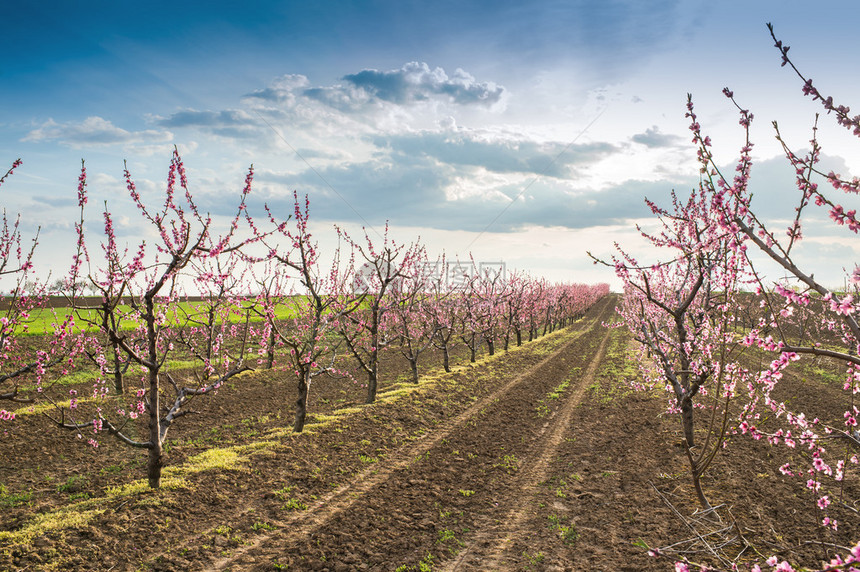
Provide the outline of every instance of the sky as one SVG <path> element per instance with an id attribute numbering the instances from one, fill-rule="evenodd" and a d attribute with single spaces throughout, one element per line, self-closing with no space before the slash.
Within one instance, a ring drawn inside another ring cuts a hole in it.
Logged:
<path id="1" fill-rule="evenodd" d="M 671 190 L 686 194 L 696 186 L 698 171 L 685 112 L 686 94 L 692 93 L 701 125 L 712 138 L 716 157 L 730 168 L 744 140 L 736 110 L 720 91 L 730 86 L 740 104 L 754 112 L 753 204 L 777 226 L 794 215 L 794 178 L 774 137 L 773 120 L 794 150 L 807 149 L 817 105 L 801 95 L 801 81 L 781 63 L 765 24 L 771 21 L 798 66 L 838 102 L 850 105 L 860 86 L 858 45 L 837 24 L 858 20 L 860 6 L 851 0 L 834 0 L 823 13 L 805 2 L 712 0 L 404 1 L 86 2 L 44 0 L 5 7 L 0 32 L 0 170 L 20 157 L 24 164 L 0 188 L 0 203 L 10 217 L 20 213 L 25 237 L 38 235 L 37 271 L 57 277 L 67 271 L 73 254 L 77 178 L 84 159 L 89 177 L 88 236 L 99 237 L 104 204 L 115 216 L 120 237 L 131 246 L 151 234 L 127 197 L 123 176 L 124 160 L 146 203 L 161 204 L 173 147 L 184 158 L 191 190 L 201 209 L 223 218 L 234 211 L 249 166 L 254 165 L 251 211 L 260 214 L 265 203 L 284 219 L 292 210 L 293 191 L 309 196 L 312 228 L 323 249 L 335 248 L 335 223 L 355 235 L 379 237 L 388 221 L 395 242 L 422 241 L 431 255 L 498 263 L 555 281 L 619 283 L 610 269 L 594 266 L 585 251 L 608 258 L 616 241 L 643 260 L 657 259 L 637 235 L 636 224 L 654 228 L 644 197 L 666 204 Z M 856 238 L 821 220 L 812 220 L 799 256 L 818 277 L 835 286 L 860 257 Z M 819 130 L 824 165 L 844 175 L 860 173 L 859 142 L 824 116 Z"/>

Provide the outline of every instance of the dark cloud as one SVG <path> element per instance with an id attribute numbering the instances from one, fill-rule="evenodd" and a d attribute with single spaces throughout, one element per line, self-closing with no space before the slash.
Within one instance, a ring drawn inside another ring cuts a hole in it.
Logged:
<path id="1" fill-rule="evenodd" d="M 348 75 L 342 78 L 355 86 L 363 89 L 379 99 L 399 104 L 428 100 L 434 97 L 443 96 L 456 103 L 466 105 L 476 104 L 490 106 L 499 102 L 504 93 L 504 88 L 491 82 L 477 82 L 473 76 L 458 67 L 450 78 L 443 69 L 438 67 L 431 70 L 427 63 L 409 62 L 398 70 L 382 71 L 367 69 L 355 74 Z"/>
<path id="2" fill-rule="evenodd" d="M 395 162 L 370 161 L 310 169 L 294 174 L 281 174 L 261 171 L 256 174 L 256 181 L 265 187 L 275 182 L 279 187 L 310 194 L 314 217 L 318 220 L 348 220 L 363 223 L 378 224 L 388 220 L 411 218 L 446 201 L 444 189 L 454 177 L 454 171 L 425 158 L 416 157 Z M 285 193 L 281 195 L 270 194 L 265 200 L 271 205 L 278 205 L 286 213 L 290 212 L 292 198 Z"/>
<path id="3" fill-rule="evenodd" d="M 495 173 L 519 173 L 538 174 L 558 178 L 570 177 L 576 167 L 590 164 L 616 151 L 616 147 L 608 143 L 566 144 L 558 142 L 541 143 L 525 139 L 503 138 L 488 138 L 479 133 L 462 130 L 451 132 L 427 132 L 373 137 L 372 141 L 377 147 L 390 149 L 392 153 L 402 156 L 425 156 L 450 165 L 481 167 Z"/>
<path id="4" fill-rule="evenodd" d="M 445 190 L 455 184 L 462 170 L 452 166 L 440 165 L 431 157 L 403 156 L 390 163 L 369 162 L 288 174 L 257 172 L 256 183 L 271 189 L 273 183 L 282 188 L 310 194 L 312 216 L 317 220 L 348 221 L 377 226 L 388 220 L 397 225 L 420 226 L 446 230 L 482 231 L 492 222 L 493 232 L 514 232 L 529 226 L 576 228 L 627 223 L 633 219 L 650 217 L 651 213 L 644 202 L 645 195 L 668 206 L 670 189 L 665 182 L 630 181 L 604 190 L 571 191 L 565 183 L 556 179 L 542 178 L 526 189 L 524 184 L 511 184 L 485 195 L 472 195 L 457 199 L 447 196 Z M 290 213 L 292 197 L 284 190 L 255 200 L 265 201 L 278 212 Z"/>
<path id="5" fill-rule="evenodd" d="M 187 109 L 175 113 L 165 118 L 159 118 L 156 123 L 162 127 L 175 128 L 197 128 L 210 133 L 224 137 L 239 138 L 252 138 L 259 137 L 261 124 L 247 112 L 240 110 L 202 111 Z"/>
<path id="6" fill-rule="evenodd" d="M 661 133 L 658 126 L 653 126 L 642 133 L 636 134 L 631 137 L 632 141 L 643 145 L 649 148 L 657 148 L 676 147 L 686 143 L 681 137 L 674 135 Z"/>
<path id="7" fill-rule="evenodd" d="M 578 229 L 600 226 L 632 224 L 634 220 L 650 217 L 651 212 L 643 201 L 646 196 L 663 204 L 669 204 L 669 194 L 672 189 L 663 182 L 650 182 L 633 180 L 606 189 L 571 191 L 547 181 L 539 181 L 530 187 L 523 197 L 512 204 L 506 201 L 483 201 L 477 197 L 455 202 L 440 228 L 453 230 L 460 228 L 479 231 L 492 224 L 488 230 L 495 232 L 515 232 L 531 226 Z M 510 188 L 511 195 L 515 197 L 522 193 L 522 188 Z"/>
<path id="8" fill-rule="evenodd" d="M 495 231 L 511 232 L 530 225 L 575 228 L 622 223 L 632 218 L 648 217 L 650 213 L 643 200 L 646 193 L 652 198 L 668 197 L 667 184 L 632 181 L 606 190 L 574 191 L 570 180 L 572 174 L 618 151 L 617 147 L 607 143 L 567 144 L 556 142 L 543 143 L 510 135 L 499 135 L 461 129 L 374 137 L 368 139 L 378 150 L 370 161 L 322 166 L 294 173 L 257 172 L 256 181 L 268 194 L 262 199 L 288 214 L 291 203 L 290 189 L 310 194 L 315 219 L 340 220 L 376 225 L 391 220 L 394 224 L 420 226 L 450 230 L 482 230 L 505 209 L 504 215 L 492 226 Z M 512 183 L 500 184 L 496 176 L 492 188 L 482 189 L 477 181 L 481 172 L 521 175 Z"/>
<path id="9" fill-rule="evenodd" d="M 489 107 L 501 102 L 506 90 L 492 82 L 479 82 L 470 73 L 458 68 L 450 76 L 440 67 L 432 68 L 424 62 L 409 62 L 399 69 L 386 71 L 367 69 L 343 77 L 344 84 L 309 87 L 306 76 L 296 75 L 287 75 L 279 77 L 268 86 L 245 95 L 246 100 L 257 100 L 289 107 L 295 106 L 302 100 L 315 101 L 344 112 L 352 112 L 362 109 L 365 105 L 385 102 L 400 105 L 407 105 L 437 99 L 448 101 L 460 105 L 475 105 Z"/>

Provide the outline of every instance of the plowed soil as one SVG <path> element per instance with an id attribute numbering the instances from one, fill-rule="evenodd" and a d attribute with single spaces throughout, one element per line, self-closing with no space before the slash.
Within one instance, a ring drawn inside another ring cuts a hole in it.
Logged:
<path id="1" fill-rule="evenodd" d="M 715 562 L 704 544 L 684 541 L 715 530 L 708 547 L 723 543 L 723 553 L 743 562 L 775 554 L 811 565 L 824 558 L 830 545 L 849 545 L 860 533 L 857 518 L 846 510 L 838 533 L 824 534 L 816 522 L 822 517 L 800 482 L 777 472 L 785 459 L 765 442 L 736 437 L 705 478 L 705 487 L 722 520 L 695 520 L 696 503 L 675 417 L 666 416 L 664 400 L 628 390 L 625 378 L 636 375 L 629 358 L 629 341 L 623 329 L 607 329 L 600 324 L 613 319 L 614 299 L 608 297 L 572 326 L 470 366 L 460 355 L 450 375 L 434 369 L 418 387 L 382 382 L 379 403 L 360 406 L 362 390 L 349 382 L 330 380 L 313 387 L 309 427 L 300 435 L 290 433 L 292 390 L 280 372 L 246 374 L 215 396 L 195 404 L 198 414 L 181 419 L 174 429 L 164 486 L 156 492 L 134 484 L 144 478 L 145 454 L 106 439 L 95 452 L 37 415 L 21 416 L 2 434 L 0 565 L 1 570 L 234 570 L 406 571 L 531 570 L 668 570 L 673 560 L 648 556 L 646 547 L 675 547 L 694 561 Z M 393 358 L 385 364 L 391 380 L 408 373 Z"/>

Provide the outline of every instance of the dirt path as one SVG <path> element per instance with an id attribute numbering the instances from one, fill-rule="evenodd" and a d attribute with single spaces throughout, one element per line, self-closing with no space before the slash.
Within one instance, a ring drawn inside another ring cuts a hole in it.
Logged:
<path id="1" fill-rule="evenodd" d="M 531 455 L 523 461 L 526 467 L 511 484 L 512 491 L 521 491 L 498 526 L 489 523 L 488 529 L 478 531 L 474 540 L 465 547 L 456 559 L 440 569 L 445 572 L 472 570 L 502 570 L 506 568 L 505 557 L 514 539 L 522 534 L 523 527 L 530 515 L 529 508 L 536 503 L 535 494 L 537 487 L 549 477 L 549 465 L 556 456 L 577 407 L 580 403 L 587 387 L 594 383 L 596 371 L 604 356 L 610 333 L 606 332 L 584 375 L 577 379 L 574 387 L 568 389 L 564 404 L 543 427 Z"/>
<path id="2" fill-rule="evenodd" d="M 548 466 L 564 436 L 573 413 L 602 358 L 608 336 L 599 323 L 611 315 L 612 306 L 606 303 L 595 321 L 530 369 L 511 375 L 508 382 L 437 428 L 427 437 L 390 454 L 381 466 L 365 470 L 349 483 L 320 498 L 307 510 L 277 524 L 277 529 L 232 552 L 230 557 L 215 562 L 208 570 L 270 570 L 274 569 L 341 570 L 371 570 L 418 569 L 419 564 L 445 565 L 447 570 L 504 569 L 504 550 L 525 517 L 532 491 L 545 477 Z M 554 398 L 547 397 L 566 381 L 568 386 Z"/>

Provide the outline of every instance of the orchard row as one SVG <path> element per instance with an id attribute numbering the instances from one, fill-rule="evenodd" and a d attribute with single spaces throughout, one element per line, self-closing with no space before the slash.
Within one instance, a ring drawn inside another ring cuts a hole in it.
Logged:
<path id="1" fill-rule="evenodd" d="M 127 168 L 124 174 L 129 196 L 157 239 L 153 245 L 142 241 L 133 251 L 122 247 L 110 210 L 103 211 L 104 231 L 95 248 L 84 230 L 87 199 L 87 173 L 83 163 L 78 183 L 79 220 L 75 224 L 77 243 L 68 276 L 50 286 L 33 283 L 32 259 L 37 240 L 26 250 L 17 221 L 4 220 L 0 241 L 3 257 L 0 275 L 12 283 L 0 324 L 0 400 L 49 403 L 48 414 L 62 428 L 91 435 L 89 442 L 96 447 L 103 432 L 147 453 L 149 486 L 159 487 L 169 429 L 176 420 L 187 413 L 190 399 L 212 393 L 237 374 L 259 367 L 284 369 L 297 388 L 293 429 L 303 430 L 312 380 L 319 375 L 366 376 L 367 404 L 375 401 L 380 377 L 380 353 L 389 348 L 408 360 L 414 383 L 418 383 L 420 357 L 432 347 L 440 350 L 447 371 L 451 344 L 464 343 L 474 361 L 481 345 L 491 354 L 571 323 L 608 292 L 608 285 L 556 284 L 498 267 L 479 272 L 473 263 L 429 258 L 423 244 L 395 242 L 387 227 L 376 242 L 368 231 L 358 240 L 336 226 L 339 248 L 324 257 L 309 230 L 309 203 L 295 195 L 295 211 L 283 221 L 267 207 L 262 221 L 254 220 L 245 204 L 253 182 L 253 166 L 249 171 L 234 215 L 221 235 L 214 234 L 212 217 L 199 210 L 190 192 L 181 156 L 175 150 L 169 168 L 164 202 L 157 208 L 144 203 Z M 79 408 L 83 396 L 71 388 L 68 402 L 45 390 L 71 371 L 88 364 L 94 371 L 93 395 L 86 398 L 94 408 Z M 64 308 L 50 310 L 55 318 L 39 349 L 30 350 L 34 336 L 26 333 L 35 313 L 45 314 L 49 299 L 64 298 Z M 145 422 L 147 440 L 135 439 L 127 428 Z M 9 422 L 15 415 L 3 409 L 0 415 Z M 15 162 L 0 184 L 22 163 Z"/>

